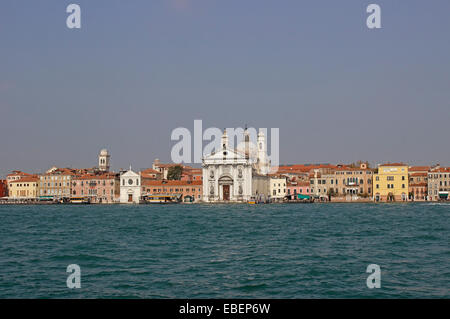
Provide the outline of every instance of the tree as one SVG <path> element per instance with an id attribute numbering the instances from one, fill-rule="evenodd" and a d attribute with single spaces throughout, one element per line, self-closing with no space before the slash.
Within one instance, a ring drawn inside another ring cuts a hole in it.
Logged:
<path id="1" fill-rule="evenodd" d="M 178 165 L 169 167 L 167 175 L 167 179 L 170 180 L 180 180 L 181 178 L 182 173 L 183 169 L 182 166 Z"/>

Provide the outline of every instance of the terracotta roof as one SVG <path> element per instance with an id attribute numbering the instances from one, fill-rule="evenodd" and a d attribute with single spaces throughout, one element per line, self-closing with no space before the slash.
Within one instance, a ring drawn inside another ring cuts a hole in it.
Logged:
<path id="1" fill-rule="evenodd" d="M 16 183 L 33 182 L 38 182 L 39 180 L 39 178 L 37 177 L 24 177 L 18 180 L 10 181 L 10 183 Z"/>
<path id="2" fill-rule="evenodd" d="M 163 168 L 168 168 L 176 166 L 180 166 L 184 169 L 189 169 L 193 167 L 182 165 L 183 164 L 169 163 L 164 164 L 162 163 L 158 163 L 160 164 L 155 164 L 155 166 Z"/>
<path id="3" fill-rule="evenodd" d="M 313 169 L 328 168 L 333 169 L 338 167 L 336 165 L 328 164 L 294 164 L 292 165 L 282 165 L 278 167 L 278 170 L 288 171 L 307 172 Z"/>
<path id="4" fill-rule="evenodd" d="M 161 175 L 162 173 L 160 171 L 152 169 L 153 168 L 147 168 L 149 169 L 145 169 L 141 171 L 141 174 L 156 174 Z"/>
<path id="5" fill-rule="evenodd" d="M 410 173 L 412 171 L 424 171 L 426 172 L 430 170 L 432 168 L 429 166 L 410 166 L 409 169 Z"/>
<path id="6" fill-rule="evenodd" d="M 409 175 L 412 176 L 414 177 L 417 176 L 427 176 L 428 173 L 426 172 L 420 172 L 416 173 L 413 173 Z"/>
<path id="7" fill-rule="evenodd" d="M 401 163 L 385 163 L 383 164 L 378 165 L 380 166 L 407 166 L 407 164 Z"/>
<path id="8" fill-rule="evenodd" d="M 373 169 L 369 168 L 353 167 L 343 166 L 345 167 L 338 167 L 335 169 L 333 170 L 338 171 L 373 171 Z"/>
<path id="9" fill-rule="evenodd" d="M 112 173 L 103 173 L 105 174 L 100 174 L 98 175 L 92 174 L 78 175 L 74 177 L 73 176 L 73 180 L 87 180 L 110 179 L 114 179 L 116 178 L 116 174 Z"/>
<path id="10" fill-rule="evenodd" d="M 35 176 L 35 175 L 27 173 L 20 171 L 11 171 L 13 172 L 7 175 L 8 177 L 11 176 Z"/>
<path id="11" fill-rule="evenodd" d="M 183 174 L 190 175 L 194 175 L 198 174 L 196 175 L 202 174 L 202 169 L 200 168 L 184 168 L 183 170 Z"/>
<path id="12" fill-rule="evenodd" d="M 76 175 L 76 171 L 78 171 L 74 169 L 66 168 L 57 168 L 57 169 L 51 172 L 45 173 L 41 175 L 45 175 L 48 176 L 57 175 Z M 80 172 L 84 170 L 82 170 L 77 170 L 79 171 Z"/>
<path id="13" fill-rule="evenodd" d="M 450 173 L 450 167 L 441 167 L 441 168 L 433 170 L 432 173 L 439 172 L 446 173 Z"/>

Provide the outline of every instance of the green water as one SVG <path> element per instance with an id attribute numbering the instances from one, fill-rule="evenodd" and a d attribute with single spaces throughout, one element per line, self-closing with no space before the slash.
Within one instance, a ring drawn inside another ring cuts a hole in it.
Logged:
<path id="1" fill-rule="evenodd" d="M 450 298 L 450 204 L 420 204 L 302 204 L 268 205 L 218 205 L 64 206 L 60 205 L 40 206 L 0 206 L 0 298 L 288 298 Z M 381 268 L 381 289 L 368 289 L 366 285 L 366 266 L 377 263 Z M 66 285 L 68 264 L 78 264 L 81 268 L 81 289 L 69 289 Z"/>

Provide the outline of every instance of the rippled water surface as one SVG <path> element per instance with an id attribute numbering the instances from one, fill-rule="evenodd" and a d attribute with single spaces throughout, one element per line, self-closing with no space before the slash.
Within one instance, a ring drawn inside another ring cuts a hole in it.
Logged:
<path id="1" fill-rule="evenodd" d="M 0 206 L 0 298 L 251 298 L 416 298 L 421 297 L 450 298 L 450 204 L 421 204 L 296 204 L 274 205 L 220 205 L 62 206 Z M 381 289 L 368 289 L 366 285 L 366 267 L 373 263 L 381 265 Z M 78 264 L 81 268 L 81 289 L 68 289 L 66 285 L 68 264 Z"/>

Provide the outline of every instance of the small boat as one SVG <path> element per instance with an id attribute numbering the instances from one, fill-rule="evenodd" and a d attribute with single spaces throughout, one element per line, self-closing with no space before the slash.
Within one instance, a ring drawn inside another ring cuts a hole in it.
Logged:
<path id="1" fill-rule="evenodd" d="M 144 203 L 149 204 L 175 204 L 180 203 L 180 196 L 176 195 L 146 195 L 148 196 L 144 196 L 143 201 Z"/>
<path id="2" fill-rule="evenodd" d="M 252 196 L 248 201 L 248 204 L 253 204 L 251 205 L 256 204 L 257 204 L 256 197 Z"/>
<path id="3" fill-rule="evenodd" d="M 68 203 L 73 204 L 90 204 L 90 199 L 87 197 L 72 197 L 68 202 Z"/>

